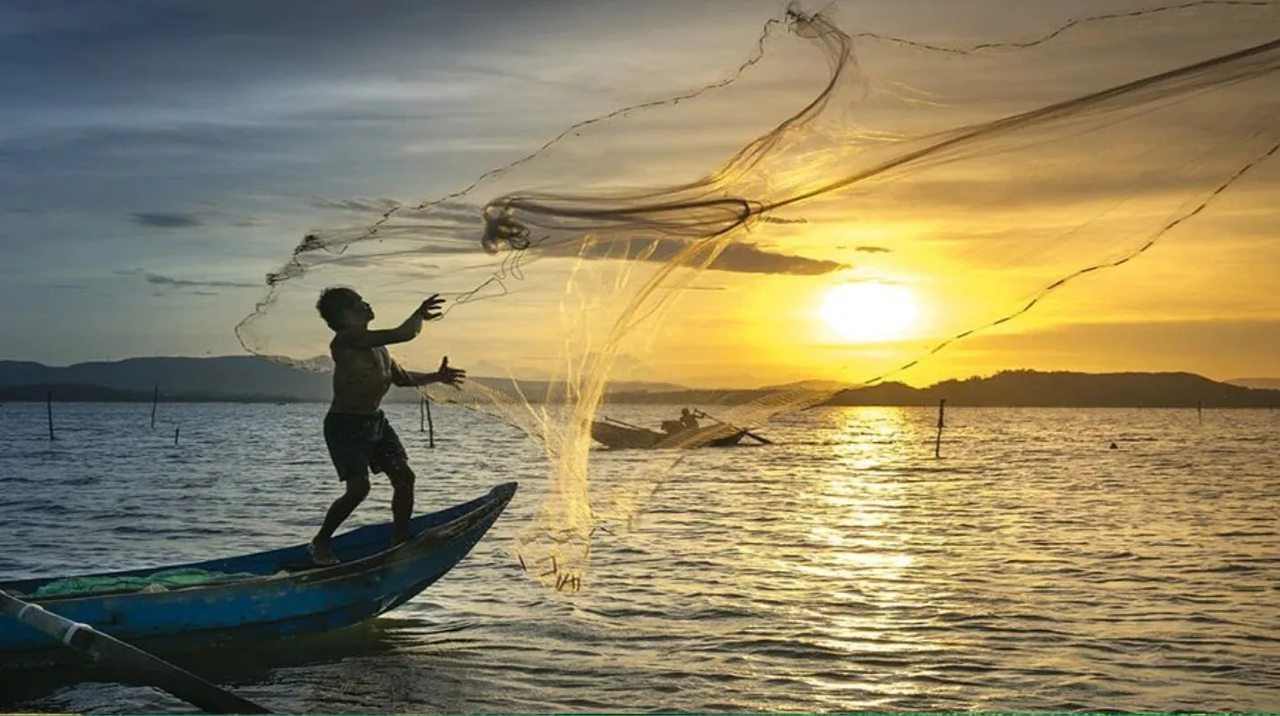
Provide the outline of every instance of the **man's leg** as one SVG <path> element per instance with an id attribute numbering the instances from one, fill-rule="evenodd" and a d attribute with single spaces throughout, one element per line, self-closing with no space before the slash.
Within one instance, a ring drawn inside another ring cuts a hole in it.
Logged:
<path id="1" fill-rule="evenodd" d="M 414 499 L 415 475 L 406 462 L 399 461 L 388 468 L 387 474 L 393 488 L 392 507 L 393 518 L 392 539 L 393 547 L 409 539 L 409 523 L 413 513 Z"/>
<path id="2" fill-rule="evenodd" d="M 383 415 L 380 427 L 379 439 L 370 461 L 372 471 L 385 473 L 393 486 L 392 509 L 393 517 L 392 546 L 397 545 L 409 538 L 409 522 L 413 514 L 415 475 L 408 465 L 407 453 L 395 430 Z"/>
<path id="3" fill-rule="evenodd" d="M 335 500 L 330 507 L 320 529 L 311 542 L 311 552 L 315 561 L 320 564 L 333 564 L 337 561 L 332 553 L 331 540 L 334 533 L 368 495 L 370 488 L 370 484 L 367 475 L 351 475 L 345 479 L 346 489 L 344 494 Z"/>

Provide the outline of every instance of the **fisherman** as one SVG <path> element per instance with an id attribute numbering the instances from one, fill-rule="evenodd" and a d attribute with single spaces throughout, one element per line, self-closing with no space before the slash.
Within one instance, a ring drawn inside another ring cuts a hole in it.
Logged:
<path id="1" fill-rule="evenodd" d="M 390 357 L 386 345 L 408 342 L 420 333 L 423 322 L 439 317 L 444 300 L 433 294 L 395 329 L 372 330 L 368 327 L 376 313 L 354 289 L 338 287 L 323 290 L 317 304 L 317 310 L 335 334 L 329 347 L 334 364 L 332 403 L 324 421 L 324 438 L 340 480 L 345 483 L 345 491 L 330 507 L 322 525 L 308 547 L 316 565 L 337 564 L 331 545 L 332 536 L 370 491 L 369 472 L 385 473 L 392 485 L 393 545 L 408 540 L 409 523 L 413 510 L 415 476 L 408 464 L 407 455 L 395 431 L 379 406 L 392 385 L 414 387 L 437 382 L 459 387 L 465 377 L 465 371 L 449 367 L 446 355 L 435 373 L 418 373 L 405 370 Z"/>

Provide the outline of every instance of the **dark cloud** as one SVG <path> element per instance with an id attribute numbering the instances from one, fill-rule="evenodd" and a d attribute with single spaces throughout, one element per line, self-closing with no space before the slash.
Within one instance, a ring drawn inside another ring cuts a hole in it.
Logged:
<path id="1" fill-rule="evenodd" d="M 822 275 L 832 273 L 849 268 L 848 265 L 832 261 L 811 259 L 806 257 L 767 252 L 753 245 L 738 243 L 729 246 L 709 267 L 714 270 L 742 273 L 782 274 L 791 275 Z"/>
<path id="2" fill-rule="evenodd" d="M 421 56 L 425 47 L 445 55 L 467 49 L 476 34 L 485 34 L 493 44 L 555 19 L 554 14 L 516 2 L 441 3 L 410 0 L 381 0 L 369 3 L 314 2 L 291 0 L 250 5 L 209 0 L 190 0 L 177 4 L 147 0 L 117 0 L 108 4 L 90 0 L 69 0 L 51 5 L 27 0 L 9 0 L 7 14 L 23 19 L 0 42 L 0 67 L 39 65 L 48 79 L 79 84 L 94 97 L 124 99 L 166 87 L 180 94 L 195 86 L 246 78 L 368 74 L 399 66 L 406 75 L 421 66 L 408 59 Z M 18 85 L 24 95 L 47 98 L 38 86 Z M 494 16 L 505 18 L 501 26 L 494 27 Z"/>
<path id="3" fill-rule="evenodd" d="M 891 249 L 885 247 L 866 245 L 858 246 L 853 248 L 854 251 L 862 253 L 890 253 Z"/>
<path id="4" fill-rule="evenodd" d="M 788 219 L 788 218 L 767 215 L 760 218 L 760 220 L 765 223 L 782 224 L 804 224 L 809 223 L 807 219 L 801 218 Z"/>
<path id="5" fill-rule="evenodd" d="M 846 264 L 766 251 L 752 244 L 737 243 L 729 245 L 710 265 L 708 269 L 736 273 L 814 276 L 828 274 L 849 268 Z M 620 259 L 639 260 L 656 263 L 666 263 L 687 247 L 685 242 L 673 239 L 658 239 L 650 252 L 650 241 L 602 241 L 592 245 L 582 257 L 589 259 Z M 579 244 L 567 242 L 544 250 L 547 254 L 562 256 L 579 256 Z"/>
<path id="6" fill-rule="evenodd" d="M 174 229 L 189 228 L 201 226 L 202 222 L 194 215 L 182 213 L 164 213 L 141 212 L 130 214 L 134 223 L 151 228 Z"/>
<path id="7" fill-rule="evenodd" d="M 384 212 L 402 205 L 399 201 L 387 198 L 332 199 L 321 197 L 311 197 L 307 203 L 309 207 L 321 209 L 334 209 L 343 211 L 362 212 Z"/>
<path id="8" fill-rule="evenodd" d="M 141 276 L 148 284 L 180 289 L 207 288 L 258 288 L 261 284 L 243 282 L 216 280 L 200 280 L 182 279 L 149 272 L 141 269 L 117 271 L 116 275 L 133 276 Z"/>

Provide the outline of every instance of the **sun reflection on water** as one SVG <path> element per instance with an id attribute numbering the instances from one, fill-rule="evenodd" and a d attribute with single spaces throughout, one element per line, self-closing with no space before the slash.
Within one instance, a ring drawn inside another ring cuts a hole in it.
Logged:
<path id="1" fill-rule="evenodd" d="M 919 556 L 919 519 L 912 519 L 916 494 L 915 476 L 903 470 L 909 452 L 922 442 L 926 424 L 914 419 L 911 411 L 898 408 L 860 408 L 831 413 L 830 463 L 797 494 L 809 550 L 794 568 L 802 582 L 825 585 L 829 592 L 812 600 L 813 609 L 806 615 L 806 643 L 855 662 L 903 663 L 894 684 L 877 683 L 880 693 L 911 694 L 921 689 L 909 667 L 915 655 L 944 648 L 926 626 L 936 611 Z M 870 707 L 857 696 L 853 681 L 814 675 L 809 685 L 831 692 L 843 709 Z"/>

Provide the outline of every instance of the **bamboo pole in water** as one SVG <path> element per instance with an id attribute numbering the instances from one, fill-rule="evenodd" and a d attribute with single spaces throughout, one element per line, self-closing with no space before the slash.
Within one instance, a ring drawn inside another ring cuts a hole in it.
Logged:
<path id="1" fill-rule="evenodd" d="M 77 623 L 0 590 L 0 612 L 8 615 L 17 621 L 35 629 L 64 645 L 90 654 L 98 661 L 145 675 L 149 683 L 209 713 L 224 714 L 268 714 L 272 712 L 264 707 L 222 689 L 184 670 L 131 645 L 96 630 L 85 624 Z"/>
<path id="2" fill-rule="evenodd" d="M 939 409 L 937 425 L 937 431 L 935 441 L 935 458 L 940 459 L 940 448 L 942 433 L 945 424 L 944 417 L 946 399 L 941 399 L 939 405 Z"/>
<path id="3" fill-rule="evenodd" d="M 54 442 L 55 438 L 52 413 L 52 400 L 53 394 L 51 390 L 47 391 L 46 400 L 49 440 Z"/>
<path id="4" fill-rule="evenodd" d="M 425 413 L 427 421 L 429 444 L 430 449 L 434 449 L 434 431 L 430 407 L 430 400 L 424 397 L 423 400 L 423 404 L 425 407 Z"/>
<path id="5" fill-rule="evenodd" d="M 153 401 L 151 411 L 151 416 L 150 427 L 154 430 L 155 426 L 158 401 L 158 390 L 159 386 L 156 382 L 153 389 Z"/>

